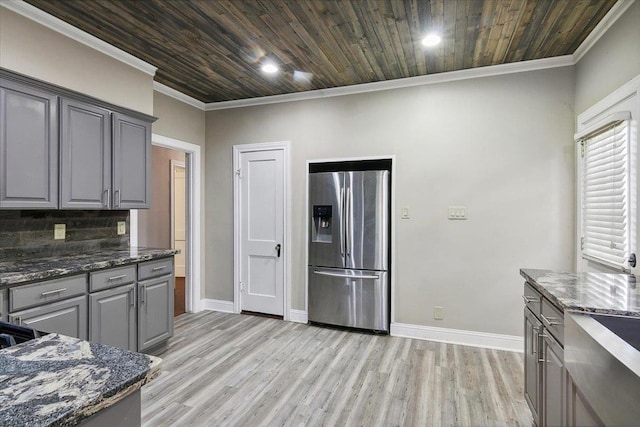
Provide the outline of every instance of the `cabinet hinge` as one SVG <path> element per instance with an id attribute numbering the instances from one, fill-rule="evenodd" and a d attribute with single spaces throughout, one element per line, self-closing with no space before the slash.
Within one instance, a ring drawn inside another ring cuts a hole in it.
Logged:
<path id="1" fill-rule="evenodd" d="M 243 282 L 241 281 L 239 282 L 240 286 L 240 291 L 243 292 L 244 290 Z"/>
<path id="2" fill-rule="evenodd" d="M 581 157 L 584 158 L 585 154 L 585 140 L 581 140 L 580 143 L 581 148 L 580 146 Z"/>
<path id="3" fill-rule="evenodd" d="M 241 168 L 237 168 L 239 169 L 236 169 L 235 174 L 240 178 L 242 178 L 241 173 Z"/>
<path id="4" fill-rule="evenodd" d="M 580 246 L 581 250 L 584 250 L 585 244 L 585 238 L 583 237 L 581 237 L 580 242 Z"/>

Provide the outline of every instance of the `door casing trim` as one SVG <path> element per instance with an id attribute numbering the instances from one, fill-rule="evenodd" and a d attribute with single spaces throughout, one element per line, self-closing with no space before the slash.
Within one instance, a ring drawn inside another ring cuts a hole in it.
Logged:
<path id="1" fill-rule="evenodd" d="M 187 295 L 186 310 L 195 313 L 202 310 L 201 291 L 201 261 L 202 257 L 201 246 L 202 225 L 201 204 L 201 146 L 175 139 L 152 133 L 152 145 L 158 146 L 184 152 L 189 155 L 189 165 L 187 172 L 188 185 L 187 193 L 189 208 L 187 238 L 187 274 L 185 286 Z M 133 247 L 138 245 L 138 219 L 137 210 L 130 210 L 130 245 Z"/>
<path id="2" fill-rule="evenodd" d="M 239 144 L 233 146 L 233 197 L 234 247 L 234 297 L 233 304 L 235 313 L 241 313 L 240 270 L 241 266 L 240 259 L 240 193 L 239 176 L 235 173 L 240 167 L 240 155 L 248 152 L 282 150 L 284 162 L 283 168 L 284 182 L 284 232 L 284 255 L 283 294 L 284 298 L 283 305 L 283 320 L 291 320 L 291 290 L 290 283 L 291 271 L 291 203 L 290 196 L 291 192 L 290 171 L 290 141 L 285 141 L 274 142 Z"/>

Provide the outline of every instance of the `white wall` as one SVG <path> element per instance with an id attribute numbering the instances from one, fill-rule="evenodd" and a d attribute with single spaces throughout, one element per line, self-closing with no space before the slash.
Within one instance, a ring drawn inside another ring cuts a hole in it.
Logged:
<path id="1" fill-rule="evenodd" d="M 147 74 L 69 38 L 3 7 L 0 7 L 0 67 L 92 96 L 101 100 L 148 114 L 153 114 L 153 77 Z"/>
<path id="2" fill-rule="evenodd" d="M 630 7 L 598 41 L 576 65 L 576 101 L 576 116 L 584 111 L 619 87 L 626 83 L 640 73 L 640 1 L 634 1 Z"/>
<path id="3" fill-rule="evenodd" d="M 396 218 L 401 206 L 410 206 L 411 220 L 396 219 L 396 257 L 392 262 L 396 272 L 395 314 L 397 322 L 515 335 L 522 335 L 522 282 L 519 267 L 569 269 L 573 267 L 574 205 L 573 167 L 573 70 L 569 67 L 326 99 L 207 112 L 206 196 L 207 297 L 222 300 L 233 299 L 232 146 L 236 144 L 289 140 L 292 145 L 292 201 L 293 233 L 292 308 L 305 310 L 305 161 L 314 159 L 396 154 Z M 447 205 L 466 205 L 469 213 L 468 221 L 447 221 Z M 433 321 L 433 305 L 444 306 L 444 321 Z"/>

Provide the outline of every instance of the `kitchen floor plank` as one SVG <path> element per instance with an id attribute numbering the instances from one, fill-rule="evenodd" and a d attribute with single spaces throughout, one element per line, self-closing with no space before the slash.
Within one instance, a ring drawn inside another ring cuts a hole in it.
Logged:
<path id="1" fill-rule="evenodd" d="M 164 355 L 161 375 L 142 389 L 142 426 L 210 425 L 223 426 L 410 425 L 415 426 L 436 425 L 477 426 L 487 425 L 532 426 L 532 419 L 523 397 L 523 363 L 522 354 L 441 343 L 351 332 L 253 316 L 212 312 L 176 316 L 175 333 Z"/>

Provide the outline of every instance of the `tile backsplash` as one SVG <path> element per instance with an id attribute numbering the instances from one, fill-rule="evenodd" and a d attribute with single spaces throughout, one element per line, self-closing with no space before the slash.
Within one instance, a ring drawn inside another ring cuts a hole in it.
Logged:
<path id="1" fill-rule="evenodd" d="M 127 248 L 129 244 L 129 211 L 102 211 L 98 210 L 90 211 L 42 210 L 33 211 L 27 210 L 0 210 L 0 260 L 9 258 L 43 256 L 56 256 L 109 248 Z M 54 224 L 66 224 L 66 239 L 54 240 Z M 126 222 L 126 233 L 122 235 L 117 235 L 117 226 L 120 221 Z"/>

